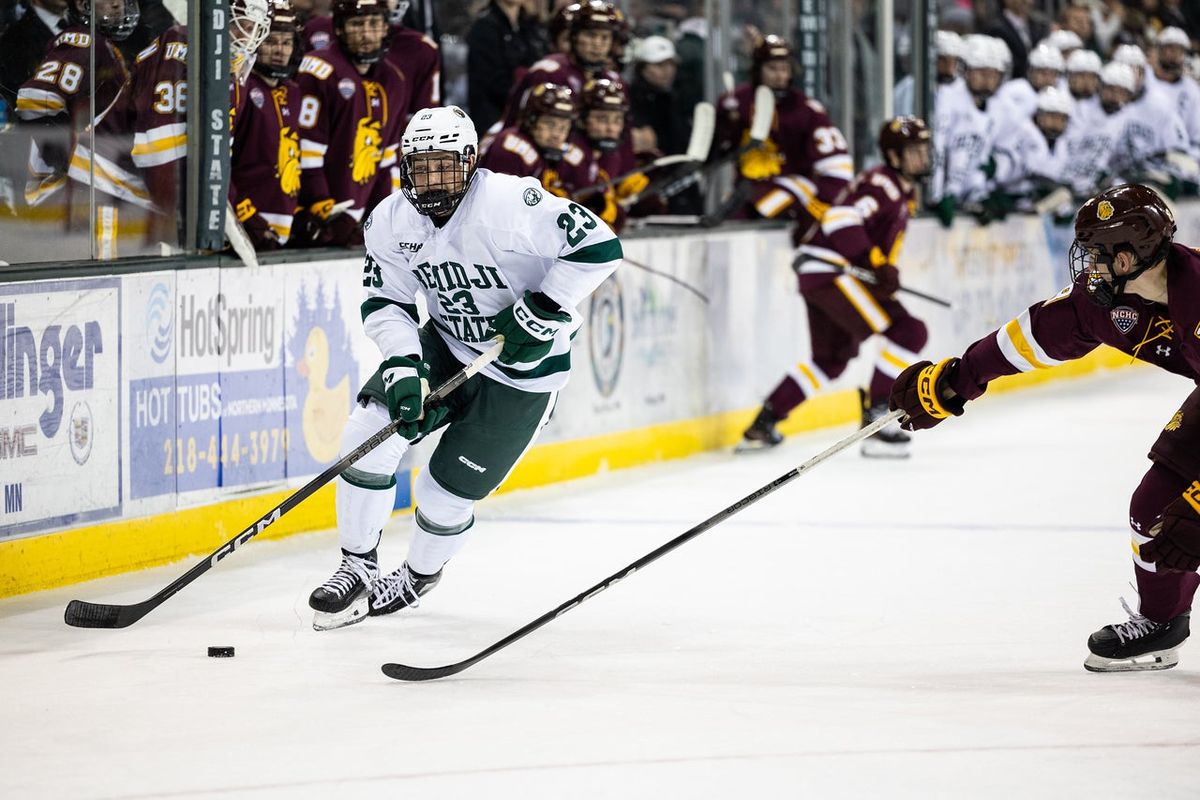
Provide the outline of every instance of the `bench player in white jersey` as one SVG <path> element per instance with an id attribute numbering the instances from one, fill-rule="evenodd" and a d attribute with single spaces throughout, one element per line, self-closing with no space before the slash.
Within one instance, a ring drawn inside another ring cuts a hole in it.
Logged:
<path id="1" fill-rule="evenodd" d="M 997 93 L 997 97 L 1013 106 L 1023 119 L 1031 118 L 1036 111 L 1038 95 L 1044 88 L 1058 85 L 1065 73 L 1066 65 L 1061 52 L 1056 47 L 1044 42 L 1030 51 L 1027 77 L 1015 77 L 1005 82 Z"/>
<path id="2" fill-rule="evenodd" d="M 478 141 L 473 122 L 458 107 L 452 106 L 420 110 L 410 121 L 401 139 L 402 190 L 381 202 L 365 222 L 364 329 L 380 348 L 384 361 L 363 388 L 344 430 L 343 454 L 354 449 L 394 419 L 404 422 L 398 432 L 338 476 L 336 503 L 342 562 L 331 578 L 310 596 L 316 630 L 336 628 L 411 606 L 439 581 L 443 565 L 462 548 L 474 523 L 473 505 L 503 482 L 548 421 L 571 369 L 571 338 L 583 322 L 574 309 L 614 272 L 623 252 L 615 234 L 586 208 L 547 192 L 536 179 L 507 175 L 476 167 Z M 396 468 L 409 443 L 445 425 L 446 431 L 414 483 L 415 519 L 406 562 L 392 573 L 380 578 L 376 549 L 393 507 Z M 497 333 L 505 338 L 502 355 L 434 408 L 421 411 L 430 386 L 440 384 L 489 347 Z M 418 323 L 417 297 L 423 297 L 431 320 L 422 328 Z"/>
<path id="3" fill-rule="evenodd" d="M 1200 158 L 1200 85 L 1195 78 L 1186 73 L 1186 62 L 1191 50 L 1191 44 L 1187 33 L 1176 27 L 1169 27 L 1162 30 L 1155 41 L 1156 58 L 1153 70 L 1147 73 L 1146 80 L 1164 95 L 1172 100 L 1187 132 L 1192 158 Z"/>
<path id="4" fill-rule="evenodd" d="M 1128 107 L 1125 132 L 1122 142 L 1114 156 L 1114 168 L 1127 178 L 1145 176 L 1159 183 L 1165 183 L 1157 174 L 1165 174 L 1166 179 L 1197 180 L 1195 163 L 1185 164 L 1175 159 L 1180 155 L 1187 155 L 1190 148 L 1183 121 L 1177 112 L 1174 101 L 1158 86 L 1148 82 L 1147 75 L 1150 71 L 1145 54 L 1137 45 L 1119 45 L 1113 53 L 1113 62 L 1126 64 L 1133 69 L 1135 81 L 1134 95 Z"/>

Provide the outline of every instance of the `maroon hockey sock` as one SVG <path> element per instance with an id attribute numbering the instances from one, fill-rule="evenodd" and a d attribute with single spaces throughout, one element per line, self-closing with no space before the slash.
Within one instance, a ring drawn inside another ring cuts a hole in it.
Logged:
<path id="1" fill-rule="evenodd" d="M 767 403 L 778 420 L 785 419 L 792 410 L 806 399 L 804 392 L 796 381 L 787 375 L 767 398 Z"/>
<path id="2" fill-rule="evenodd" d="M 871 406 L 885 405 L 888 403 L 892 387 L 895 381 L 895 379 L 885 374 L 878 369 L 874 369 L 869 388 L 869 397 Z"/>
<path id="3" fill-rule="evenodd" d="M 1161 568 L 1156 572 L 1149 572 L 1135 565 L 1135 572 L 1140 601 L 1140 614 L 1154 621 L 1165 622 L 1190 609 L 1193 597 L 1200 585 L 1200 576 L 1193 572 L 1183 572 Z M 1189 481 L 1156 462 L 1147 472 L 1131 499 L 1130 508 L 1130 523 L 1137 532 L 1148 532 L 1159 519 L 1163 508 L 1180 494 Z"/>

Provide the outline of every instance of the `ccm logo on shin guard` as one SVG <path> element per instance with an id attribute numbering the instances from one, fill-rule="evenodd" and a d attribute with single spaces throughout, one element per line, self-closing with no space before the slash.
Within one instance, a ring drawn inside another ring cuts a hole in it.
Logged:
<path id="1" fill-rule="evenodd" d="M 465 457 L 460 455 L 458 461 L 474 471 L 481 473 L 486 472 L 487 468 L 479 465 L 473 462 Z"/>

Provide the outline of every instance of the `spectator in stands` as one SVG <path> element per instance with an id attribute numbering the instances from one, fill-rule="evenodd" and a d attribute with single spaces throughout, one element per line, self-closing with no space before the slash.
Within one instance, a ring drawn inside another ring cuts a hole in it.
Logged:
<path id="1" fill-rule="evenodd" d="M 481 135 L 500 119 L 506 100 L 514 82 L 516 70 L 529 67 L 546 53 L 547 46 L 541 26 L 536 17 L 526 10 L 524 0 L 492 0 L 473 22 L 467 35 L 468 53 L 467 67 L 469 107 L 470 115 Z"/>
<path id="2" fill-rule="evenodd" d="M 580 109 L 578 98 L 568 87 L 551 83 L 543 83 L 535 86 L 528 92 L 517 125 L 501 129 L 483 152 L 479 166 L 503 173 L 537 178 L 547 190 L 565 198 L 596 182 L 597 168 L 589 152 L 570 140 Z"/>
<path id="3" fill-rule="evenodd" d="M 272 17 L 269 35 L 259 47 L 252 73 L 245 86 L 248 102 L 242 115 L 237 118 L 233 134 L 230 192 L 230 203 L 256 250 L 273 250 L 286 245 L 289 240 L 301 184 L 300 143 L 297 122 L 300 105 L 299 87 L 292 79 L 300 61 L 299 23 L 287 0 L 272 0 Z"/>
<path id="4" fill-rule="evenodd" d="M 35 72 L 54 38 L 67 27 L 67 0 L 27 0 L 26 12 L 0 36 L 0 92 L 0 96 L 10 117 L 12 117 L 19 89 Z"/>
<path id="5" fill-rule="evenodd" d="M 1034 45 L 1049 33 L 1048 25 L 1036 14 L 1032 11 L 1033 4 L 1032 0 L 1003 0 L 1003 9 L 999 16 L 986 28 L 985 33 L 1003 40 L 1012 55 L 1013 77 L 1025 77 L 1028 65 L 1028 55 Z"/>
<path id="6" fill-rule="evenodd" d="M 688 0 L 689 16 L 679 24 L 678 35 L 675 44 L 679 64 L 675 85 L 675 91 L 681 108 L 694 108 L 695 104 L 705 100 L 704 73 L 708 49 L 709 27 L 705 17 L 703 4 L 697 0 Z"/>
<path id="7" fill-rule="evenodd" d="M 853 163 L 844 137 L 821 104 L 793 85 L 796 69 L 790 45 L 780 37 L 769 34 L 753 50 L 751 80 L 722 96 L 718 103 L 717 130 L 711 155 L 715 158 L 739 148 L 748 141 L 757 86 L 768 87 L 775 98 L 775 112 L 769 136 L 763 144 L 742 154 L 738 161 L 739 179 L 732 194 L 715 216 L 719 218 L 730 212 L 742 217 L 789 218 L 797 220 L 802 231 L 807 223 L 818 221 L 853 177 Z"/>
<path id="8" fill-rule="evenodd" d="M 1100 0 L 1091 4 L 1091 19 L 1098 50 L 1105 54 L 1111 52 L 1115 38 L 1121 32 L 1124 23 L 1125 7 L 1122 0 Z"/>
<path id="9" fill-rule="evenodd" d="M 1200 158 L 1200 86 L 1195 79 L 1185 73 L 1185 66 L 1191 50 L 1191 43 L 1186 33 L 1178 27 L 1168 27 L 1161 32 L 1156 40 L 1153 71 L 1147 74 L 1146 79 L 1156 89 L 1171 100 L 1184 123 L 1188 136 L 1192 158 Z"/>
<path id="10" fill-rule="evenodd" d="M 651 36 L 642 40 L 638 46 L 634 61 L 634 77 L 629 92 L 634 151 L 639 153 L 656 150 L 663 154 L 682 154 L 687 147 L 691 109 L 684 109 L 677 102 L 673 91 L 678 65 L 675 48 L 670 40 L 661 36 Z"/>
<path id="11" fill-rule="evenodd" d="M 1079 40 L 1079 47 L 1095 50 L 1097 46 L 1093 25 L 1091 12 L 1085 5 L 1078 3 L 1069 3 L 1063 6 L 1058 16 L 1059 29 L 1075 34 Z M 1064 58 L 1069 57 L 1069 52 L 1063 52 Z"/>
<path id="12" fill-rule="evenodd" d="M 571 51 L 567 54 L 553 53 L 535 63 L 510 91 L 503 117 L 504 125 L 509 126 L 515 123 L 520 112 L 525 94 L 533 86 L 547 82 L 568 86 L 577 97 L 588 80 L 601 77 L 620 82 L 620 76 L 610 68 L 613 42 L 619 28 L 619 18 L 613 5 L 603 0 L 586 0 L 574 14 L 570 29 Z"/>
<path id="13" fill-rule="evenodd" d="M 1015 77 L 1005 82 L 997 94 L 999 99 L 1012 105 L 1023 119 L 1030 119 L 1036 111 L 1039 91 L 1049 86 L 1057 86 L 1065 71 L 1065 62 L 1061 53 L 1056 47 L 1044 42 L 1035 47 L 1029 54 L 1029 67 L 1026 78 Z"/>
<path id="14" fill-rule="evenodd" d="M 303 243 L 353 245 L 362 243 L 361 222 L 372 207 L 372 201 L 389 192 L 392 180 L 389 168 L 395 164 L 400 136 L 413 87 L 386 55 L 388 9 L 385 0 L 336 0 L 333 13 L 335 44 L 323 50 L 309 53 L 303 57 L 296 79 L 302 95 L 297 118 L 300 131 L 302 178 L 300 200 L 301 208 L 293 222 L 293 234 Z"/>

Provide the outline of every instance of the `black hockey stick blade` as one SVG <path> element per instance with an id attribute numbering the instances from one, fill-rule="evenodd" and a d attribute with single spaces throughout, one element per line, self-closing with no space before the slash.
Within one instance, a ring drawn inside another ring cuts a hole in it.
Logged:
<path id="1" fill-rule="evenodd" d="M 398 422 L 392 422 L 283 501 L 159 592 L 142 602 L 128 605 L 114 604 L 100 604 L 77 600 L 69 601 L 64 613 L 64 621 L 68 626 L 84 628 L 124 628 L 134 624 L 302 502 L 356 461 L 395 433 Z M 438 402 L 498 357 L 503 347 L 503 337 L 496 337 L 495 344 L 429 394 L 425 401 L 426 406 Z"/>
<path id="2" fill-rule="evenodd" d="M 876 433 L 887 425 L 902 418 L 904 412 L 897 410 L 889 413 L 842 439 L 807 461 L 628 565 L 598 583 L 469 658 L 453 664 L 434 667 L 416 667 L 398 663 L 386 663 L 380 668 L 387 677 L 401 681 L 416 682 L 433 680 L 458 674 L 521 639 L 678 547 L 745 509 L 848 447 Z"/>

